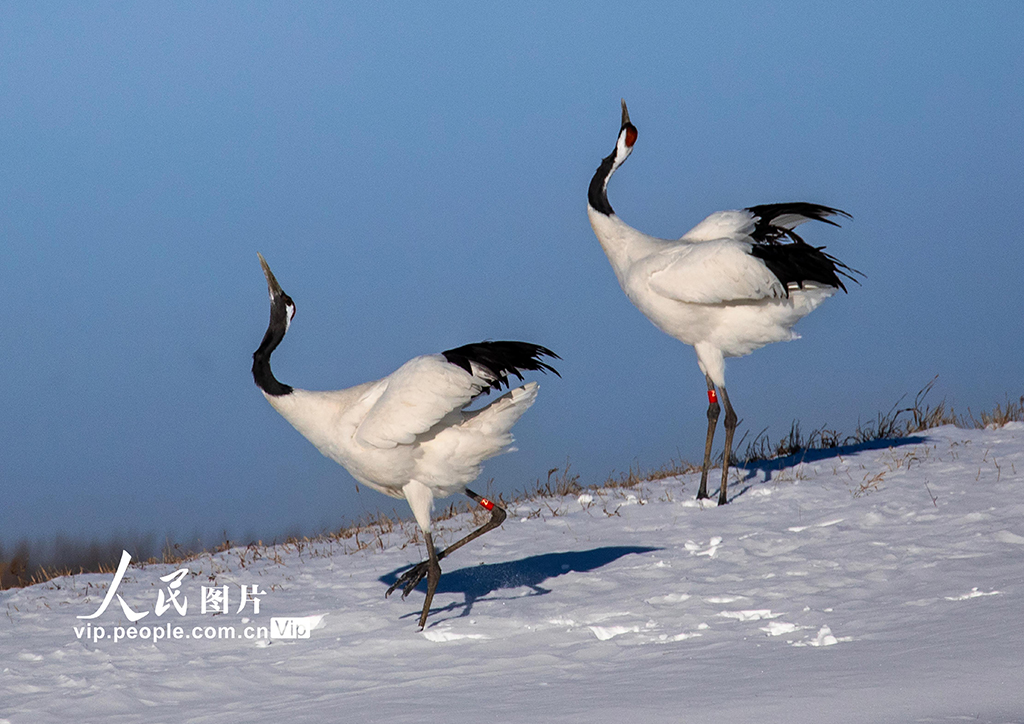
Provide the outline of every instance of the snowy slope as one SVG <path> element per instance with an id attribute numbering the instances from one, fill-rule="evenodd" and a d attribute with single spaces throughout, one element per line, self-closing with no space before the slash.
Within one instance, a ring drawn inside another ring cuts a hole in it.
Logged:
<path id="1" fill-rule="evenodd" d="M 131 626 L 117 602 L 90 623 L 104 627 L 108 637 L 96 641 L 75 635 L 106 594 L 112 575 L 81 576 L 0 594 L 0 722 L 498 722 L 620 722 L 636 716 L 651 722 L 1024 722 L 1024 423 L 996 430 L 966 431 L 947 426 L 887 445 L 817 453 L 780 471 L 773 462 L 745 471 L 727 508 L 696 505 L 694 476 L 650 483 L 643 489 L 520 504 L 502 527 L 443 562 L 444 573 L 425 632 L 415 629 L 423 592 L 384 600 L 387 582 L 422 553 L 401 530 L 354 554 L 330 544 L 262 552 L 234 550 L 192 562 L 180 588 L 190 609 L 156 616 L 156 599 L 177 566 L 131 568 L 117 590 L 134 611 L 150 613 L 134 626 L 183 627 L 181 640 L 111 640 L 113 628 Z M 189 637 L 194 627 L 268 627 L 272 617 L 325 615 L 308 639 L 208 640 Z M 231 610 L 225 615 L 200 614 L 201 586 L 228 586 Z M 261 610 L 235 613 L 240 585 L 258 585 Z M 471 523 L 464 515 L 441 529 L 449 542 Z"/>

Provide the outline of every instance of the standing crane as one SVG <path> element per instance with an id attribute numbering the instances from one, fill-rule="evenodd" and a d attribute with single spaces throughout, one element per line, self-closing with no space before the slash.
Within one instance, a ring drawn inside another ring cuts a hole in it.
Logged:
<path id="1" fill-rule="evenodd" d="M 650 236 L 621 221 L 608 202 L 607 187 L 610 178 L 631 153 L 638 136 L 623 99 L 620 131 L 613 152 L 602 160 L 589 185 L 587 216 L 626 296 L 659 329 L 695 349 L 699 368 L 705 377 L 708 394 L 708 424 L 698 499 L 708 498 L 707 483 L 713 438 L 720 412 L 719 395 L 725 407 L 725 435 L 719 505 L 727 503 L 727 480 L 734 433 L 738 419 L 725 387 L 725 357 L 744 356 L 768 344 L 800 337 L 791 328 L 838 289 L 847 290 L 839 276 L 855 281 L 856 271 L 822 250 L 806 243 L 793 229 L 809 220 L 839 226 L 830 218 L 850 215 L 836 208 L 805 202 L 767 204 L 713 213 L 676 241 Z"/>

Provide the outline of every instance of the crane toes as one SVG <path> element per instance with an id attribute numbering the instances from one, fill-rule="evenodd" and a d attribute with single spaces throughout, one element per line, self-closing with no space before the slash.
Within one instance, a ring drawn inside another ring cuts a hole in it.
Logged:
<path id="1" fill-rule="evenodd" d="M 441 573 L 440 565 L 435 561 L 427 560 L 413 566 L 399 577 L 389 588 L 385 595 L 386 598 L 399 587 L 403 587 L 402 600 L 406 598 L 426 576 L 428 582 L 428 588 L 418 626 L 423 630 L 426 620 Z"/>
<path id="2" fill-rule="evenodd" d="M 389 597 L 397 588 L 403 588 L 402 598 L 404 599 L 411 593 L 427 574 L 429 570 L 429 559 L 413 566 L 399 577 L 389 588 L 385 594 L 385 597 Z"/>

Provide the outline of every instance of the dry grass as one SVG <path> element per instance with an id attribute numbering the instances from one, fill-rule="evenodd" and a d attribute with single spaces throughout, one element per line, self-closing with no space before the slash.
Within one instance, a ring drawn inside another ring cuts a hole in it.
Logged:
<path id="1" fill-rule="evenodd" d="M 153 555 L 153 538 L 116 538 L 102 543 L 77 541 L 58 536 L 50 546 L 20 543 L 9 558 L 0 546 L 0 589 L 37 584 L 59 577 L 87 573 L 114 573 L 122 550 L 127 548 L 138 565 L 161 564 L 180 564 L 213 554 L 230 552 L 236 564 L 243 568 L 264 558 L 281 564 L 281 551 L 314 557 L 384 549 L 390 545 L 419 545 L 422 533 L 413 522 L 379 512 L 345 527 L 314 537 L 289 536 L 283 544 L 252 542 L 245 546 L 226 538 L 210 550 L 197 545 L 191 548 L 167 542 L 158 555 Z M 941 425 L 952 424 L 969 429 L 999 427 L 1011 421 L 1024 421 L 1024 396 L 995 406 L 990 412 L 958 414 L 943 401 L 932 407 L 925 402 L 937 378 L 921 388 L 910 405 L 902 408 L 903 397 L 887 412 L 866 423 L 859 423 L 853 434 L 844 435 L 826 425 L 804 436 L 798 422 L 793 422 L 788 435 L 773 443 L 764 430 L 749 443 L 741 460 L 745 463 L 794 455 L 806 450 L 833 448 L 904 437 Z M 550 469 L 545 479 L 509 496 L 484 494 L 506 508 L 526 507 L 526 517 L 541 516 L 546 508 L 553 516 L 564 512 L 557 500 L 589 492 L 602 499 L 629 491 L 639 491 L 644 483 L 692 473 L 701 467 L 678 459 L 651 471 L 632 465 L 626 472 L 612 475 L 602 482 L 584 485 L 567 460 L 563 467 Z M 435 512 L 434 521 L 443 533 L 481 525 L 490 514 L 473 503 L 452 503 Z M 862 482 L 858 494 L 868 493 L 879 486 L 884 473 Z M 617 515 L 618 508 L 604 506 L 605 515 Z M 743 439 L 734 446 L 739 450 Z"/>
<path id="2" fill-rule="evenodd" d="M 969 409 L 966 414 L 959 414 L 943 400 L 933 406 L 925 403 L 937 380 L 936 376 L 916 394 L 912 404 L 901 407 L 906 396 L 901 397 L 887 413 L 878 413 L 875 420 L 859 423 L 853 434 L 844 435 L 827 426 L 814 430 L 805 438 L 801 432 L 799 422 L 793 421 L 789 435 L 773 443 L 763 429 L 748 446 L 742 460 L 747 463 L 789 456 L 808 450 L 837 448 L 882 440 L 900 439 L 939 426 L 949 424 L 966 429 L 979 429 L 1002 426 L 1013 421 L 1024 421 L 1024 395 L 1015 401 L 1007 399 L 1005 405 L 998 405 L 990 412 L 982 412 L 977 419 Z"/>
<path id="3" fill-rule="evenodd" d="M 148 553 L 152 548 L 149 537 L 140 543 L 136 537 L 114 538 L 104 542 L 94 540 L 88 542 L 57 536 L 51 545 L 33 545 L 25 541 L 20 542 L 9 559 L 5 557 L 4 550 L 0 546 L 0 590 L 45 582 L 57 577 L 91 573 L 112 573 L 116 570 L 122 550 L 128 549 L 134 560 L 142 564 L 179 563 L 192 558 L 203 550 L 185 550 L 180 545 L 167 543 L 159 557 Z M 33 560 L 42 558 L 45 562 L 34 565 Z"/>

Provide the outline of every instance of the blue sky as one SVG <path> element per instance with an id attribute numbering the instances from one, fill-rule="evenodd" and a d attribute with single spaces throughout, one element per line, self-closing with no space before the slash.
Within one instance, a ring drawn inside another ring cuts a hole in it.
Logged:
<path id="1" fill-rule="evenodd" d="M 500 492 L 524 487 L 569 460 L 586 484 L 625 470 L 700 456 L 705 426 L 705 386 L 691 349 L 657 331 L 627 302 L 586 220 L 586 190 L 592 172 L 615 143 L 622 96 L 640 133 L 634 154 L 612 181 L 609 198 L 622 219 L 651 234 L 676 238 L 714 210 L 801 199 L 844 208 L 855 216 L 840 229 L 809 228 L 804 236 L 868 275 L 862 285 L 827 302 L 797 327 L 803 340 L 769 347 L 727 365 L 730 395 L 747 431 L 784 435 L 795 418 L 807 431 L 826 422 L 847 432 L 939 375 L 933 399 L 977 411 L 1024 393 L 1021 201 L 1024 196 L 1024 6 L 1010 1 L 961 6 L 916 3 L 628 4 L 521 4 L 493 9 L 482 4 L 270 4 L 5 4 L 0 24 L 0 267 L 5 319 L 0 365 L 7 387 L 0 423 L 0 543 L 65 534 L 106 539 L 120 532 L 270 538 L 286 532 L 310 533 L 400 504 L 356 485 L 277 416 L 252 384 L 249 366 L 267 323 L 269 301 L 255 252 L 262 251 L 299 312 L 274 361 L 281 381 L 314 390 L 344 387 L 387 374 L 410 357 L 484 339 L 524 339 L 558 351 L 563 378 L 541 379 L 541 399 L 516 427 L 519 452 L 489 461 L 478 487 Z"/>

